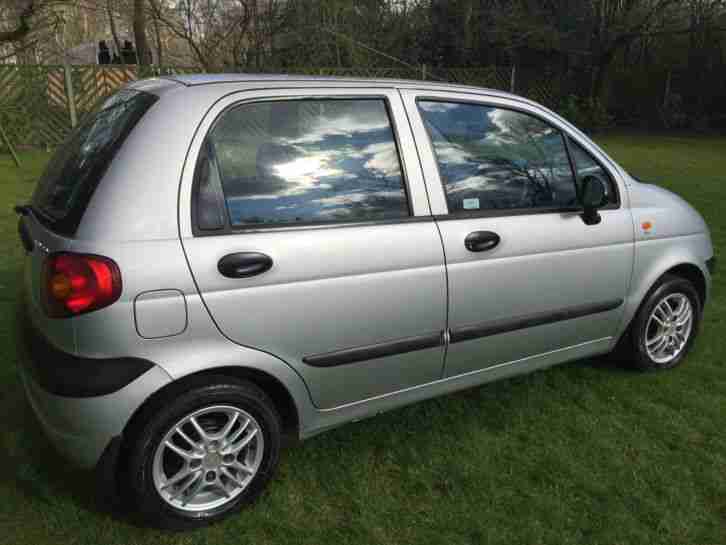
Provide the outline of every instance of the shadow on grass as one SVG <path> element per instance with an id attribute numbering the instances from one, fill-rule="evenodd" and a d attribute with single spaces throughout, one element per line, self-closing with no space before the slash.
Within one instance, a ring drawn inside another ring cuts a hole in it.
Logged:
<path id="1" fill-rule="evenodd" d="M 28 502 L 42 504 L 48 506 L 56 506 L 70 503 L 97 515 L 108 515 L 118 520 L 130 523 L 127 513 L 119 507 L 118 503 L 103 499 L 97 486 L 97 473 L 93 470 L 81 470 L 62 457 L 45 435 L 29 403 L 25 397 L 20 380 L 16 378 L 5 382 L 0 400 L 0 413 L 13 416 L 5 421 L 5 428 L 2 433 L 7 448 L 0 450 L 0 463 L 4 469 L 0 474 L 0 484 L 14 485 L 19 493 L 27 498 Z"/>
<path id="2" fill-rule="evenodd" d="M 10 479 L 15 480 L 17 487 L 34 500 L 46 503 L 55 503 L 59 497 L 68 496 L 75 502 L 87 508 L 95 508 L 92 472 L 78 470 L 58 455 L 50 442 L 45 436 L 28 402 L 24 397 L 20 381 L 16 380 L 14 384 L 5 384 L 12 388 L 12 392 L 4 397 L 0 406 L 3 413 L 13 415 L 12 421 L 6 421 L 7 425 L 4 432 L 15 438 L 15 443 L 10 453 L 6 450 L 0 454 L 0 459 L 5 471 L 0 474 L 0 481 Z"/>
<path id="3" fill-rule="evenodd" d="M 119 514 L 117 505 L 100 499 L 95 471 L 78 469 L 59 454 L 45 434 L 26 397 L 17 367 L 20 356 L 17 343 L 22 342 L 17 305 L 22 297 L 19 289 L 14 289 L 0 299 L 0 307 L 7 313 L 0 317 L 0 332 L 7 335 L 8 358 L 0 369 L 0 414 L 6 415 L 0 435 L 0 463 L 4 470 L 0 474 L 0 485 L 7 484 L 30 502 L 51 506 L 71 503 L 93 513 Z M 21 287 L 23 280 L 17 269 L 0 270 L 0 285 Z"/>
<path id="4" fill-rule="evenodd" d="M 577 365 L 594 370 L 613 373 L 634 374 L 638 372 L 625 357 L 615 354 L 605 355 L 579 360 L 569 365 Z"/>

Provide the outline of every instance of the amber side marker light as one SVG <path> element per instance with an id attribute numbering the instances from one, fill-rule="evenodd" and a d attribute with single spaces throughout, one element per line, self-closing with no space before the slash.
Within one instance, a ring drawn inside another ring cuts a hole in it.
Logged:
<path id="1" fill-rule="evenodd" d="M 44 264 L 43 300 L 47 316 L 58 318 L 78 315 L 109 306 L 120 297 L 122 289 L 121 275 L 117 264 L 111 259 L 96 255 L 68 253 L 58 253 L 49 255 Z"/>

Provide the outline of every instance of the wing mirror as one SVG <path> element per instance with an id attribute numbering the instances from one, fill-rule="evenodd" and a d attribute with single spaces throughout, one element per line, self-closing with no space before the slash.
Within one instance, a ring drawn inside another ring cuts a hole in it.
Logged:
<path id="1" fill-rule="evenodd" d="M 581 216 L 586 225 L 595 225 L 600 223 L 601 217 L 598 210 L 607 204 L 607 189 L 604 182 L 600 178 L 593 176 L 588 176 L 583 179 L 581 193 L 581 204 L 583 205 L 584 211 Z"/>

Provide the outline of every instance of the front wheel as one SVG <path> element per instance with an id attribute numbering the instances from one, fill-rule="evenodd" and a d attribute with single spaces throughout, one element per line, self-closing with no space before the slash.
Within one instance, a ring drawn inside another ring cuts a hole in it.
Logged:
<path id="1" fill-rule="evenodd" d="M 629 348 L 632 362 L 635 367 L 642 370 L 653 370 L 674 368 L 681 363 L 690 349 L 697 335 L 701 316 L 701 304 L 699 296 L 691 282 L 683 278 L 666 274 L 649 293 L 633 321 L 631 328 Z"/>
<path id="2" fill-rule="evenodd" d="M 130 455 L 127 469 L 130 500 L 149 524 L 172 529 L 188 529 L 208 524 L 224 517 L 256 498 L 269 480 L 277 464 L 280 446 L 280 420 L 274 406 L 265 393 L 251 383 L 223 377 L 210 377 L 206 382 L 164 401 L 130 442 Z"/>

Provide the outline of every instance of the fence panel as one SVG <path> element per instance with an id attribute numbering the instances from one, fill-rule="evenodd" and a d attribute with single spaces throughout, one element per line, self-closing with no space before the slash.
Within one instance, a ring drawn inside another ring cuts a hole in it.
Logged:
<path id="1" fill-rule="evenodd" d="M 73 66 L 72 75 L 76 108 L 80 118 L 92 111 L 107 97 L 126 84 L 138 79 L 138 68 L 134 66 L 119 67 L 97 66 Z"/>
<path id="2" fill-rule="evenodd" d="M 70 130 L 71 126 L 68 103 L 65 89 L 63 68 L 55 66 L 15 66 L 5 65 L 0 67 L 0 121 L 8 134 L 11 142 L 44 146 L 55 146 L 63 140 Z"/>

